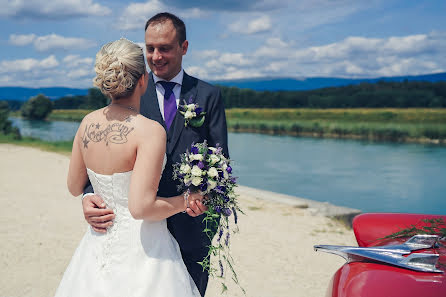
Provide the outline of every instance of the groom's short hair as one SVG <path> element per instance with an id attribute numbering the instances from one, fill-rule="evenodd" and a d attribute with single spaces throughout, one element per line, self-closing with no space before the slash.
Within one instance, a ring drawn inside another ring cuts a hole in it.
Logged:
<path id="1" fill-rule="evenodd" d="M 178 17 L 173 14 L 166 12 L 162 12 L 164 13 L 159 13 L 149 19 L 146 23 L 145 27 L 145 31 L 147 30 L 148 26 L 152 24 L 163 23 L 168 20 L 170 20 L 175 28 L 178 41 L 180 46 L 183 44 L 186 39 L 186 28 L 184 22 Z"/>

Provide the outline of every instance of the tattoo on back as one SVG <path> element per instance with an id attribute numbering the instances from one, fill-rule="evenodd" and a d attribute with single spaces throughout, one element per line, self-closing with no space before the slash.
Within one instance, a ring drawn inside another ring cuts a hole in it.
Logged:
<path id="1" fill-rule="evenodd" d="M 127 142 L 127 137 L 134 129 L 133 127 L 129 127 L 122 123 L 117 123 L 109 124 L 103 127 L 98 123 L 92 123 L 86 125 L 82 140 L 84 148 L 88 149 L 88 144 L 90 141 L 98 143 L 98 142 L 105 141 L 107 147 L 109 143 L 121 144 Z M 129 122 L 132 120 L 128 117 L 124 122 Z"/>

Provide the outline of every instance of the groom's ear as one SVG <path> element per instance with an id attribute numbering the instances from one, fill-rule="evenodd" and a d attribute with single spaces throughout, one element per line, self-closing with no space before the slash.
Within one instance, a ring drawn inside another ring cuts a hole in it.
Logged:
<path id="1" fill-rule="evenodd" d="M 187 53 L 188 47 L 188 40 L 185 40 L 182 45 L 181 48 L 182 46 L 182 55 L 185 55 Z"/>

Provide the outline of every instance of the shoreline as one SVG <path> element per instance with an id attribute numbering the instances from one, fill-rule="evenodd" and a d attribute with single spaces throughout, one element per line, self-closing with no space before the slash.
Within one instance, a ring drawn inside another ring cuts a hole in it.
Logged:
<path id="1" fill-rule="evenodd" d="M 80 198 L 71 196 L 66 188 L 66 176 L 68 169 L 69 157 L 63 154 L 9 144 L 0 144 L 0 161 L 2 165 L 0 201 L 3 206 L 0 211 L 0 251 L 3 267 L 0 282 L 0 296 L 17 297 L 45 297 L 53 295 L 64 272 L 80 240 L 88 227 L 83 217 Z M 239 216 L 239 224 L 240 232 L 231 237 L 231 252 L 235 262 L 235 268 L 242 286 L 247 292 L 246 296 L 259 297 L 316 297 L 323 296 L 334 272 L 345 263 L 344 259 L 328 254 L 315 252 L 313 246 L 317 244 L 356 245 L 353 231 L 341 223 L 323 215 L 304 200 L 295 200 L 287 196 L 240 186 L 239 193 L 239 203 L 245 214 Z M 211 297 L 220 296 L 221 286 L 218 278 L 210 279 L 206 296 Z M 237 287 L 227 280 L 229 292 L 226 296 L 237 297 L 244 296 Z"/>
<path id="2" fill-rule="evenodd" d="M 273 129 L 265 130 L 250 128 L 232 128 L 228 127 L 228 132 L 237 133 L 244 133 L 261 134 L 275 136 L 281 136 L 304 137 L 316 138 L 325 139 L 323 138 L 332 139 L 338 139 L 355 140 L 368 141 L 376 143 L 384 143 L 388 142 L 390 143 L 413 144 L 426 144 L 442 146 L 446 146 L 446 139 L 413 138 L 389 139 L 381 139 L 380 137 L 370 136 L 367 134 L 362 135 L 352 134 L 339 134 L 320 132 L 321 133 L 311 132 L 278 131 Z"/>

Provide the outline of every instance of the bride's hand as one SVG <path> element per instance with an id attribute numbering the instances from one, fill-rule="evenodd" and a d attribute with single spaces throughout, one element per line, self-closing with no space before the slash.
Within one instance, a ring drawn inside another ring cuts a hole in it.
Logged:
<path id="1" fill-rule="evenodd" d="M 193 217 L 199 216 L 209 209 L 201 202 L 205 199 L 205 197 L 199 193 L 190 193 L 188 198 L 189 202 L 189 206 L 186 210 L 187 214 Z"/>

